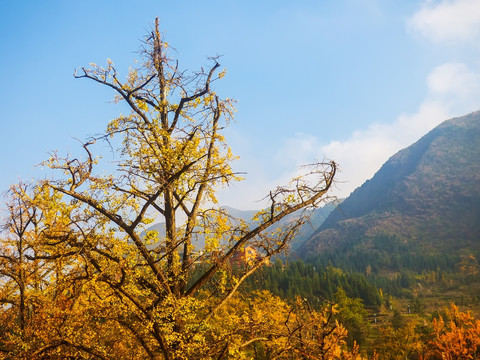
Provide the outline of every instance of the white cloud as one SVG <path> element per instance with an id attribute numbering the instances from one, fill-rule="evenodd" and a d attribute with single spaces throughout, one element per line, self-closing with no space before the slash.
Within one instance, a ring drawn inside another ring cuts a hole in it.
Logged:
<path id="1" fill-rule="evenodd" d="M 477 96 L 480 86 L 480 75 L 468 68 L 465 64 L 450 62 L 437 67 L 428 75 L 427 83 L 432 94 L 438 96 L 454 95 L 457 101 L 460 98 L 467 101 L 473 101 L 478 102 Z"/>
<path id="2" fill-rule="evenodd" d="M 371 124 L 368 128 L 357 130 L 344 140 L 334 140 L 328 143 L 323 143 L 316 137 L 310 134 L 297 133 L 287 140 L 277 154 L 275 161 L 299 165 L 309 163 L 315 160 L 334 159 L 340 166 L 340 172 L 337 177 L 338 181 L 333 193 L 339 197 L 346 197 L 364 182 L 372 177 L 389 158 L 400 150 L 412 144 L 444 120 L 478 110 L 478 100 L 480 96 L 480 73 L 474 71 L 461 63 L 446 63 L 433 69 L 427 78 L 428 94 L 414 114 L 402 114 L 390 122 Z M 286 172 L 280 176 L 274 177 L 262 170 L 260 160 L 250 159 L 248 168 L 255 168 L 247 180 L 234 185 L 236 191 L 222 194 L 220 203 L 243 209 L 261 208 L 262 203 L 256 202 L 278 185 L 285 185 L 293 177 L 300 174 L 302 169 Z M 239 192 L 243 197 L 238 197 Z"/>
<path id="3" fill-rule="evenodd" d="M 356 188 L 374 175 L 388 158 L 401 149 L 411 144 L 442 121 L 449 117 L 448 113 L 439 102 L 424 102 L 415 114 L 407 115 L 401 115 L 391 124 L 374 124 L 364 130 L 358 131 L 345 141 L 334 141 L 324 146 L 321 150 L 334 159 L 340 164 L 342 171 L 338 177 L 337 196 L 346 197 Z"/>
<path id="4" fill-rule="evenodd" d="M 408 21 L 409 28 L 436 42 L 471 41 L 477 40 L 480 35 L 480 0 L 455 0 L 451 1 L 445 0 L 440 2 L 436 1 L 426 0 L 421 7 Z"/>
<path id="5" fill-rule="evenodd" d="M 466 114 L 477 109 L 480 92 L 480 75 L 461 63 L 447 63 L 437 67 L 428 75 L 427 82 L 429 91 L 427 96 L 414 114 L 401 114 L 391 123 L 372 123 L 368 128 L 355 131 L 348 139 L 340 141 L 336 140 L 326 144 L 320 144 L 319 140 L 312 135 L 297 134 L 286 142 L 285 147 L 278 152 L 282 158 L 288 156 L 298 164 L 308 162 L 315 158 L 320 160 L 324 157 L 333 159 L 340 164 L 341 169 L 338 180 L 336 195 L 340 197 L 346 197 L 356 188 L 374 175 L 388 158 L 400 150 L 412 144 L 444 120 L 452 117 Z"/>
<path id="6" fill-rule="evenodd" d="M 308 134 L 297 132 L 294 136 L 286 140 L 284 146 L 278 151 L 276 155 L 276 159 L 279 163 L 284 162 L 290 164 L 294 164 L 294 166 L 299 166 L 303 165 L 312 160 L 311 158 L 311 154 L 314 154 L 320 145 L 318 140 L 315 136 Z"/>
<path id="7" fill-rule="evenodd" d="M 448 62 L 434 68 L 426 78 L 428 92 L 414 113 L 401 114 L 394 119 L 387 119 L 380 123 L 374 123 L 366 128 L 357 130 L 345 139 L 331 141 L 326 143 L 311 134 L 297 133 L 287 140 L 272 161 L 279 164 L 284 163 L 299 165 L 326 158 L 335 160 L 340 166 L 335 194 L 340 197 L 347 197 L 352 191 L 374 175 L 387 160 L 398 151 L 412 144 L 444 120 L 478 110 L 480 95 L 480 68 L 473 69 L 461 62 Z M 472 45 L 480 41 L 480 0 L 425 0 L 419 9 L 408 21 L 409 29 L 435 42 L 446 42 Z M 242 168 L 257 169 L 250 172 L 247 181 L 237 184 L 235 194 L 221 196 L 221 202 L 240 208 L 258 208 L 262 205 L 255 201 L 266 195 L 268 191 L 278 185 L 285 185 L 291 177 L 299 175 L 300 170 L 291 171 L 286 169 L 280 176 L 269 174 L 261 162 L 263 158 L 249 159 L 248 165 Z M 243 195 L 238 199 L 238 193 Z"/>

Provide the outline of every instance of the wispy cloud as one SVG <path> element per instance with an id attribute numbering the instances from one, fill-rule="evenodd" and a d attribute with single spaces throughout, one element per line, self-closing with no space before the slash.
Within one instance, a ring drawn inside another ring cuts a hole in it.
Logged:
<path id="1" fill-rule="evenodd" d="M 396 152 L 410 145 L 443 121 L 451 117 L 465 114 L 475 110 L 480 96 L 480 74 L 460 63 L 446 63 L 433 69 L 426 80 L 429 89 L 428 94 L 415 113 L 409 114 L 402 114 L 391 122 L 377 123 L 372 124 L 366 129 L 357 130 L 346 139 L 332 141 L 323 145 L 315 136 L 298 133 L 286 142 L 284 147 L 279 151 L 279 157 L 289 159 L 297 164 L 309 162 L 314 158 L 321 159 L 325 157 L 333 159 L 339 163 L 342 170 L 338 177 L 339 182 L 336 191 L 337 195 L 341 197 L 348 196 L 352 191 L 374 175 L 385 161 Z"/>
<path id="2" fill-rule="evenodd" d="M 473 108 L 479 104 L 480 82 L 480 74 L 463 63 L 454 62 L 450 62 L 436 67 L 429 75 L 427 81 L 430 92 L 429 97 L 434 100 L 446 102 L 448 107 L 454 112 L 458 113 Z"/>
<path id="3" fill-rule="evenodd" d="M 439 2 L 438 1 L 426 0 L 419 10 L 408 20 L 409 29 L 419 33 L 429 39 L 435 42 L 442 42 L 465 41 L 470 42 L 476 39 L 480 36 L 480 1 L 476 0 L 446 0 Z"/>
<path id="4" fill-rule="evenodd" d="M 301 173 L 300 165 L 310 163 L 315 160 L 332 159 L 339 163 L 341 171 L 338 175 L 334 194 L 339 197 L 346 197 L 361 184 L 372 177 L 389 158 L 397 152 L 413 143 L 443 121 L 455 116 L 459 116 L 477 110 L 480 93 L 480 70 L 476 71 L 461 63 L 446 63 L 434 68 L 426 79 L 428 94 L 418 107 L 415 113 L 401 115 L 389 122 L 374 123 L 364 129 L 357 130 L 344 140 L 335 140 L 325 143 L 311 134 L 297 133 L 285 141 L 273 160 L 297 165 L 296 169 L 282 174 L 274 178 L 261 169 L 261 164 L 249 161 L 250 169 L 253 165 L 258 171 L 254 171 L 247 181 L 234 185 L 234 192 L 224 192 L 221 197 L 221 202 L 238 208 L 248 209 L 261 207 L 262 203 L 257 201 L 278 185 L 285 185 L 293 177 Z M 241 198 L 237 197 L 239 193 L 243 194 Z"/>
<path id="5" fill-rule="evenodd" d="M 309 133 L 307 128 L 303 132 L 294 134 L 284 142 L 273 161 L 299 165 L 309 163 L 315 160 L 333 159 L 341 166 L 335 193 L 338 197 L 346 197 L 361 184 L 373 176 L 388 159 L 397 152 L 413 143 L 443 121 L 456 116 L 460 116 L 479 109 L 480 89 L 480 65 L 467 61 L 461 54 L 457 54 L 456 61 L 445 62 L 433 68 L 425 78 L 427 92 L 423 100 L 419 101 L 417 110 L 412 113 L 404 113 L 394 118 L 371 124 L 365 128 L 356 130 L 345 138 L 326 142 Z M 407 21 L 407 26 L 411 33 L 419 34 L 428 40 L 441 45 L 454 43 L 476 52 L 479 47 L 471 46 L 480 40 L 480 0 L 426 0 L 420 7 Z M 242 208 L 260 207 L 260 203 L 253 202 L 277 185 L 286 184 L 291 177 L 297 176 L 301 169 L 273 175 L 263 170 L 260 160 L 250 159 L 248 168 L 254 167 L 259 171 L 251 173 L 246 182 L 237 185 L 238 192 L 243 194 L 241 199 L 234 195 L 222 197 L 230 204 Z"/>

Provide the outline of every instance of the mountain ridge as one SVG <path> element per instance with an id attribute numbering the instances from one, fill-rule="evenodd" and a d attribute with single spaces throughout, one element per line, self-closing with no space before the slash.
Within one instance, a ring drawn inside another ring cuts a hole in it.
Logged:
<path id="1" fill-rule="evenodd" d="M 479 249 L 480 245 L 480 110 L 469 115 L 446 120 L 410 146 L 396 153 L 383 165 L 373 177 L 358 188 L 335 210 L 300 248 L 298 254 L 303 257 L 312 256 L 326 250 L 339 249 L 343 247 L 367 247 L 372 245 L 368 240 L 380 233 L 398 236 L 400 242 L 406 244 L 412 249 L 434 252 L 444 250 L 459 251 L 463 248 Z"/>
<path id="2" fill-rule="evenodd" d="M 313 232 L 317 228 L 318 228 L 337 205 L 331 203 L 327 203 L 322 206 L 309 211 L 310 218 L 299 230 L 299 232 L 291 244 L 292 249 L 295 249 L 302 245 Z M 253 225 L 252 217 L 260 210 L 241 210 L 228 206 L 221 206 L 220 208 L 234 218 L 242 220 Z M 165 236 L 165 222 L 156 222 L 147 227 L 141 234 L 141 238 L 145 237 L 147 231 L 155 231 L 159 232 L 157 236 L 161 238 Z M 272 226 L 277 227 L 283 227 L 286 223 L 299 216 L 298 214 L 291 214 L 278 223 Z M 195 239 L 195 244 L 197 248 L 203 248 L 205 240 L 201 234 L 198 234 Z M 337 202 L 338 203 L 342 202 L 340 198 Z"/>

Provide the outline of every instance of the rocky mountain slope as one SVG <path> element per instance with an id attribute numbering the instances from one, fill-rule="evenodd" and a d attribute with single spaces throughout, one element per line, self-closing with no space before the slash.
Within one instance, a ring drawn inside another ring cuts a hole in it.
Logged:
<path id="1" fill-rule="evenodd" d="M 349 253 L 361 249 L 366 251 L 393 241 L 392 249 L 433 254 L 448 252 L 459 253 L 473 251 L 480 251 L 480 111 L 465 116 L 445 121 L 412 145 L 391 157 L 372 178 L 358 188 L 332 212 L 322 225 L 298 250 L 298 254 L 307 258 L 326 251 L 332 251 Z"/>

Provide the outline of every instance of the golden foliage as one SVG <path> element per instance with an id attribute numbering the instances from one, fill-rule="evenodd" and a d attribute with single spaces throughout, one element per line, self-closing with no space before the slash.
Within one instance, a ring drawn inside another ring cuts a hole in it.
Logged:
<path id="1" fill-rule="evenodd" d="M 447 360 L 462 359 L 478 359 L 480 356 L 480 320 L 476 319 L 468 312 L 461 312 L 453 303 L 448 313 L 449 319 L 445 319 L 440 315 L 438 319 L 433 319 L 433 333 L 434 337 L 429 346 L 430 351 L 428 353 L 427 359 L 443 359 Z"/>
<path id="2" fill-rule="evenodd" d="M 280 358 L 290 356 L 303 356 L 305 346 L 319 346 L 319 341 L 331 341 L 321 356 L 341 356 L 344 340 L 329 340 L 343 337 L 342 327 L 322 320 L 323 313 L 308 312 L 300 306 L 294 309 L 269 294 L 257 294 L 247 301 L 237 293 L 242 282 L 270 258 L 285 248 L 305 220 L 302 216 L 280 229 L 271 226 L 293 212 L 315 206 L 321 202 L 332 184 L 336 169 L 335 162 L 314 164 L 308 167 L 306 175 L 293 180 L 289 187 L 280 187 L 269 193 L 269 208 L 258 213 L 253 225 L 234 218 L 216 205 L 216 189 L 242 178 L 230 168 L 234 157 L 221 133 L 234 115 L 233 100 L 220 98 L 213 90 L 213 83 L 224 75 L 224 70 L 215 76 L 219 66 L 215 58 L 210 69 L 188 74 L 178 69 L 178 62 L 169 57 L 167 43 L 162 40 L 157 24 L 145 42 L 142 67 L 130 70 L 125 82 L 121 81 L 111 60 L 103 67 L 92 64 L 90 69 L 83 68 L 77 78 L 85 78 L 115 90 L 117 101 L 124 101 L 132 111 L 111 121 L 104 135 L 83 144 L 84 158 L 62 157 L 55 153 L 43 164 L 59 172 L 58 177 L 29 186 L 21 184 L 12 188 L 8 201 L 10 212 L 6 221 L 7 235 L 3 238 L 0 271 L 2 275 L 1 293 L 4 305 L 1 311 L 0 353 L 5 359 L 77 358 L 86 359 L 189 359 L 252 358 L 257 343 Z M 105 174 L 94 154 L 95 143 L 102 140 L 119 144 L 117 168 L 113 174 Z M 254 247 L 258 255 L 244 266 L 231 268 L 229 261 L 235 253 L 248 246 Z M 164 234 L 148 229 L 148 224 L 160 219 L 164 221 Z M 322 334 L 320 328 L 329 325 L 332 331 Z M 298 327 L 302 318 L 309 325 Z"/>

